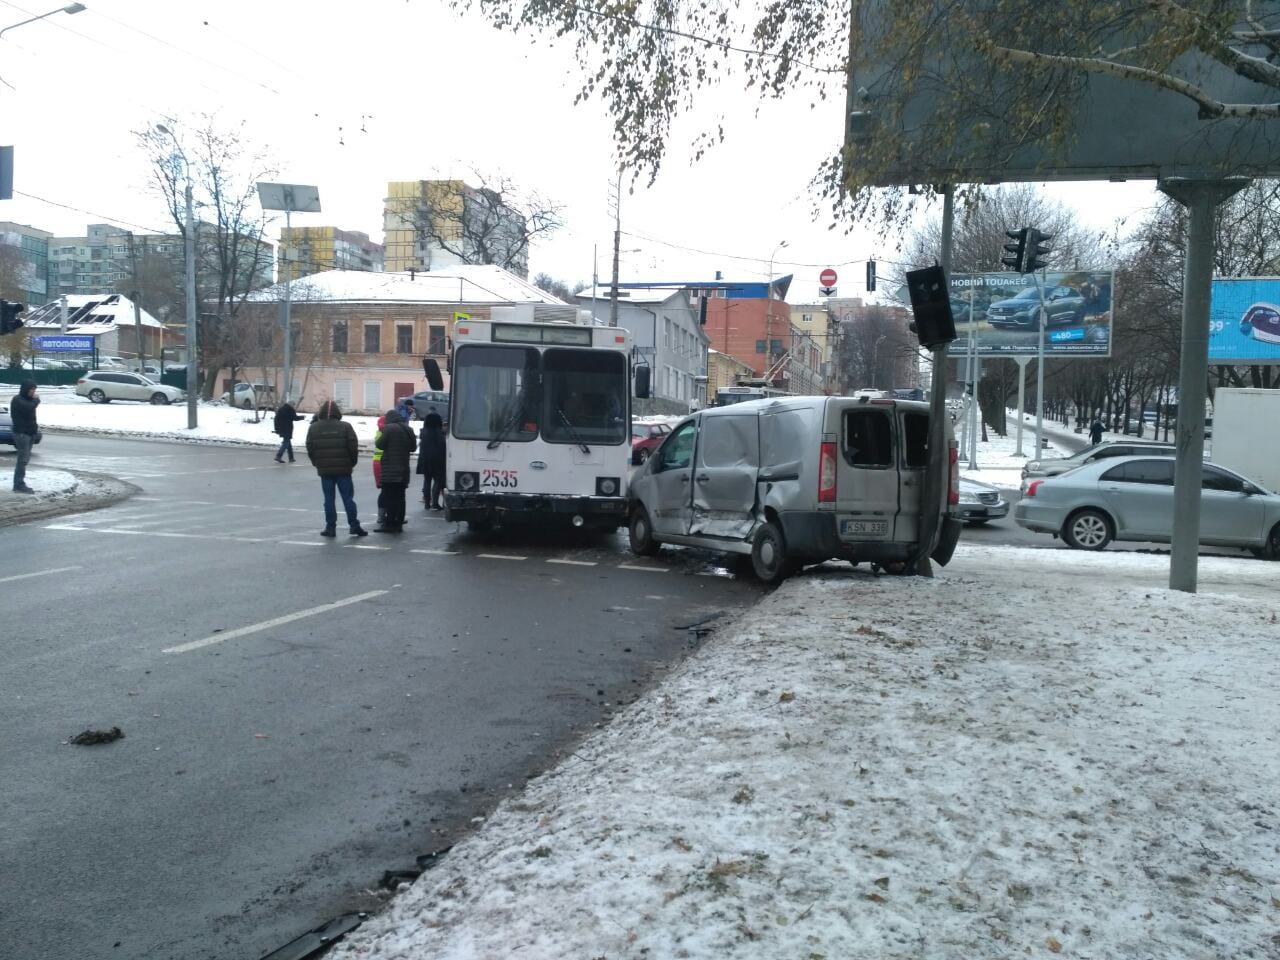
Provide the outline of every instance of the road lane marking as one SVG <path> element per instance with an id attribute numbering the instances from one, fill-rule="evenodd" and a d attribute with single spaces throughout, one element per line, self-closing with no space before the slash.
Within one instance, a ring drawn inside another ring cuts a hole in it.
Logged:
<path id="1" fill-rule="evenodd" d="M 0 583 L 6 583 L 25 579 L 38 577 L 80 569 L 82 568 L 77 565 L 69 566 L 38 571 L 4 577 L 0 577 Z"/>
<path id="2" fill-rule="evenodd" d="M 619 564 L 617 568 L 627 570 L 641 571 L 663 573 L 669 573 L 671 568 L 631 564 Z"/>
<path id="3" fill-rule="evenodd" d="M 544 562 L 551 564 L 569 565 L 591 567 L 598 565 L 597 562 L 589 561 L 582 561 L 566 559 L 549 559 Z"/>
<path id="4" fill-rule="evenodd" d="M 358 544 L 344 544 L 344 548 L 380 551 L 389 551 L 392 547 L 385 546 Z"/>
<path id="5" fill-rule="evenodd" d="M 454 556 L 458 555 L 458 551 L 445 550 L 440 549 L 412 548 L 410 552 L 421 554 L 444 556 Z"/>
<path id="6" fill-rule="evenodd" d="M 318 547 L 328 545 L 324 542 L 307 541 L 281 540 L 277 542 L 283 545 L 314 546 Z"/>
<path id="7" fill-rule="evenodd" d="M 523 561 L 529 559 L 525 556 L 507 555 L 499 554 L 479 553 L 474 555 L 478 558 L 495 559 L 513 561 Z"/>
<path id="8" fill-rule="evenodd" d="M 244 627 L 220 633 L 198 640 L 163 649 L 162 653 L 171 654 L 188 652 L 293 622 L 386 594 L 388 590 L 376 590 L 282 616 Z"/>

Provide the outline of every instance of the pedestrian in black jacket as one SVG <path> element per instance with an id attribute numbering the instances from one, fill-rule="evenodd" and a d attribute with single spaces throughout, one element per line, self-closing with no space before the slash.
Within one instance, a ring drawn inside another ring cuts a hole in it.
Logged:
<path id="1" fill-rule="evenodd" d="M 405 520 L 405 493 L 411 477 L 410 458 L 417 445 L 414 433 L 396 409 L 386 411 L 384 426 L 374 445 L 382 451 L 381 474 L 385 520 L 373 531 L 383 533 L 397 533 L 402 530 Z"/>
<path id="2" fill-rule="evenodd" d="M 1104 430 L 1103 425 L 1096 416 L 1090 427 L 1090 438 L 1091 444 L 1096 445 L 1102 442 Z"/>
<path id="3" fill-rule="evenodd" d="M 275 457 L 275 462 L 282 463 L 284 456 L 287 452 L 289 463 L 295 463 L 295 458 L 292 445 L 293 423 L 304 418 L 287 399 L 275 412 L 274 421 L 274 430 L 281 438 L 281 443 Z"/>
<path id="4" fill-rule="evenodd" d="M 13 479 L 13 492 L 30 494 L 36 492 L 25 483 L 26 468 L 30 460 L 32 447 L 39 429 L 36 414 L 36 410 L 41 400 L 36 396 L 37 386 L 34 380 L 25 380 L 21 383 L 19 391 L 10 404 L 12 430 L 17 456 Z"/>
<path id="5" fill-rule="evenodd" d="M 439 499 L 445 486 L 446 472 L 446 441 L 441 417 L 432 411 L 425 416 L 421 430 L 416 472 L 423 476 L 423 501 L 428 509 L 437 510 L 443 509 Z"/>
<path id="6" fill-rule="evenodd" d="M 325 524 L 322 536 L 335 537 L 336 519 L 335 492 L 342 496 L 351 536 L 366 536 L 367 532 L 359 523 L 353 488 L 352 473 L 358 460 L 358 441 L 352 426 L 341 419 L 342 414 L 336 402 L 326 401 L 321 406 L 309 427 L 306 439 L 307 454 L 321 479 L 324 502 Z"/>

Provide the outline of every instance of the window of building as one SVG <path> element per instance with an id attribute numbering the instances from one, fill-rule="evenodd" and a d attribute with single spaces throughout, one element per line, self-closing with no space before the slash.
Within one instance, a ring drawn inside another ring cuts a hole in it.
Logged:
<path id="1" fill-rule="evenodd" d="M 334 399 L 342 410 L 347 410 L 351 408 L 352 390 L 352 380 L 334 380 Z"/>
<path id="2" fill-rule="evenodd" d="M 334 321 L 332 325 L 332 352 L 344 354 L 348 352 L 348 329 L 346 321 Z"/>
<path id="3" fill-rule="evenodd" d="M 396 329 L 396 352 L 399 354 L 409 354 L 413 353 L 413 326 L 406 324 L 397 324 Z"/>
<path id="4" fill-rule="evenodd" d="M 381 385 L 380 381 L 365 381 L 364 388 L 363 407 L 368 410 L 377 411 L 381 409 Z"/>
<path id="5" fill-rule="evenodd" d="M 445 355 L 447 349 L 446 338 L 446 327 L 442 324 L 432 324 L 428 326 L 428 346 L 427 350 L 428 354 L 435 356 L 441 356 Z"/>
<path id="6" fill-rule="evenodd" d="M 664 344 L 666 348 L 671 349 L 673 345 L 673 325 L 670 318 L 664 318 Z"/>
<path id="7" fill-rule="evenodd" d="M 802 323 L 808 324 L 812 323 L 813 315 L 805 313 L 807 314 L 802 314 Z"/>
<path id="8" fill-rule="evenodd" d="M 764 354 L 766 351 L 766 341 L 762 339 L 756 341 L 755 352 L 759 354 Z"/>
<path id="9" fill-rule="evenodd" d="M 380 343 L 380 335 L 381 329 L 379 324 L 366 324 L 363 329 L 363 349 L 365 353 L 375 354 L 381 352 Z"/>
<path id="10" fill-rule="evenodd" d="M 773 339 L 771 342 L 771 353 L 775 356 L 784 352 L 783 341 L 779 339 Z"/>

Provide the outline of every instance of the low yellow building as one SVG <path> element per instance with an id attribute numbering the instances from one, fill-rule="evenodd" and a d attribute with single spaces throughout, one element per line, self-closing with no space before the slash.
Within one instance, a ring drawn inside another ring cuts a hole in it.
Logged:
<path id="1" fill-rule="evenodd" d="M 709 348 L 707 358 L 707 380 L 706 397 L 709 404 L 713 403 L 718 389 L 737 385 L 740 380 L 753 378 L 757 375 L 751 366 L 727 354 Z"/>

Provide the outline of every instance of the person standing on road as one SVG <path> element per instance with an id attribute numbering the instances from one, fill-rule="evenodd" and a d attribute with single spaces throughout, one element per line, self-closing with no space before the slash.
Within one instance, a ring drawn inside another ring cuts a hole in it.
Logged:
<path id="1" fill-rule="evenodd" d="M 386 412 L 384 425 L 380 435 L 375 439 L 375 447 L 382 450 L 381 471 L 385 518 L 374 531 L 382 533 L 399 533 L 404 525 L 406 512 L 405 493 L 411 478 L 410 459 L 417 446 L 416 438 L 398 411 L 393 409 Z"/>
<path id="2" fill-rule="evenodd" d="M 275 462 L 280 463 L 284 462 L 282 458 L 287 453 L 289 463 L 295 463 L 295 457 L 292 445 L 293 429 L 294 422 L 305 419 L 302 415 L 297 413 L 296 409 L 290 401 L 286 400 L 275 412 L 274 421 L 274 430 L 281 438 L 281 443 L 275 457 Z"/>
<path id="3" fill-rule="evenodd" d="M 358 459 L 358 441 L 353 427 L 343 420 L 339 406 L 333 401 L 325 401 L 309 427 L 305 443 L 308 456 L 321 479 L 324 502 L 325 526 L 320 535 L 330 537 L 336 536 L 336 520 L 335 493 L 341 494 L 351 536 L 367 536 L 359 522 L 353 489 L 352 474 Z"/>
<path id="4" fill-rule="evenodd" d="M 396 410 L 402 418 L 405 424 L 411 423 L 413 419 L 415 410 L 415 404 L 413 399 L 411 397 L 402 399 L 397 405 Z"/>
<path id="5" fill-rule="evenodd" d="M 1090 427 L 1090 438 L 1091 444 L 1096 445 L 1102 442 L 1104 428 L 1099 418 L 1096 415 Z"/>
<path id="6" fill-rule="evenodd" d="M 378 490 L 377 505 L 377 524 L 382 525 L 385 521 L 385 496 L 382 488 L 381 469 L 381 460 L 384 453 L 377 444 L 385 424 L 385 416 L 379 416 L 376 425 L 374 440 L 374 449 L 372 455 L 372 467 L 375 486 Z"/>
<path id="7" fill-rule="evenodd" d="M 443 430 L 443 421 L 437 413 L 429 412 L 424 419 L 421 430 L 416 473 L 423 475 L 423 501 L 427 508 L 433 510 L 443 509 L 439 499 L 445 486 L 446 470 L 446 440 Z"/>
<path id="8" fill-rule="evenodd" d="M 25 380 L 21 383 L 19 391 L 10 404 L 13 439 L 17 454 L 13 478 L 13 491 L 32 495 L 35 491 L 25 483 L 26 468 L 30 460 L 32 448 L 38 433 L 36 409 L 41 402 L 37 395 L 37 383 L 33 380 Z"/>

